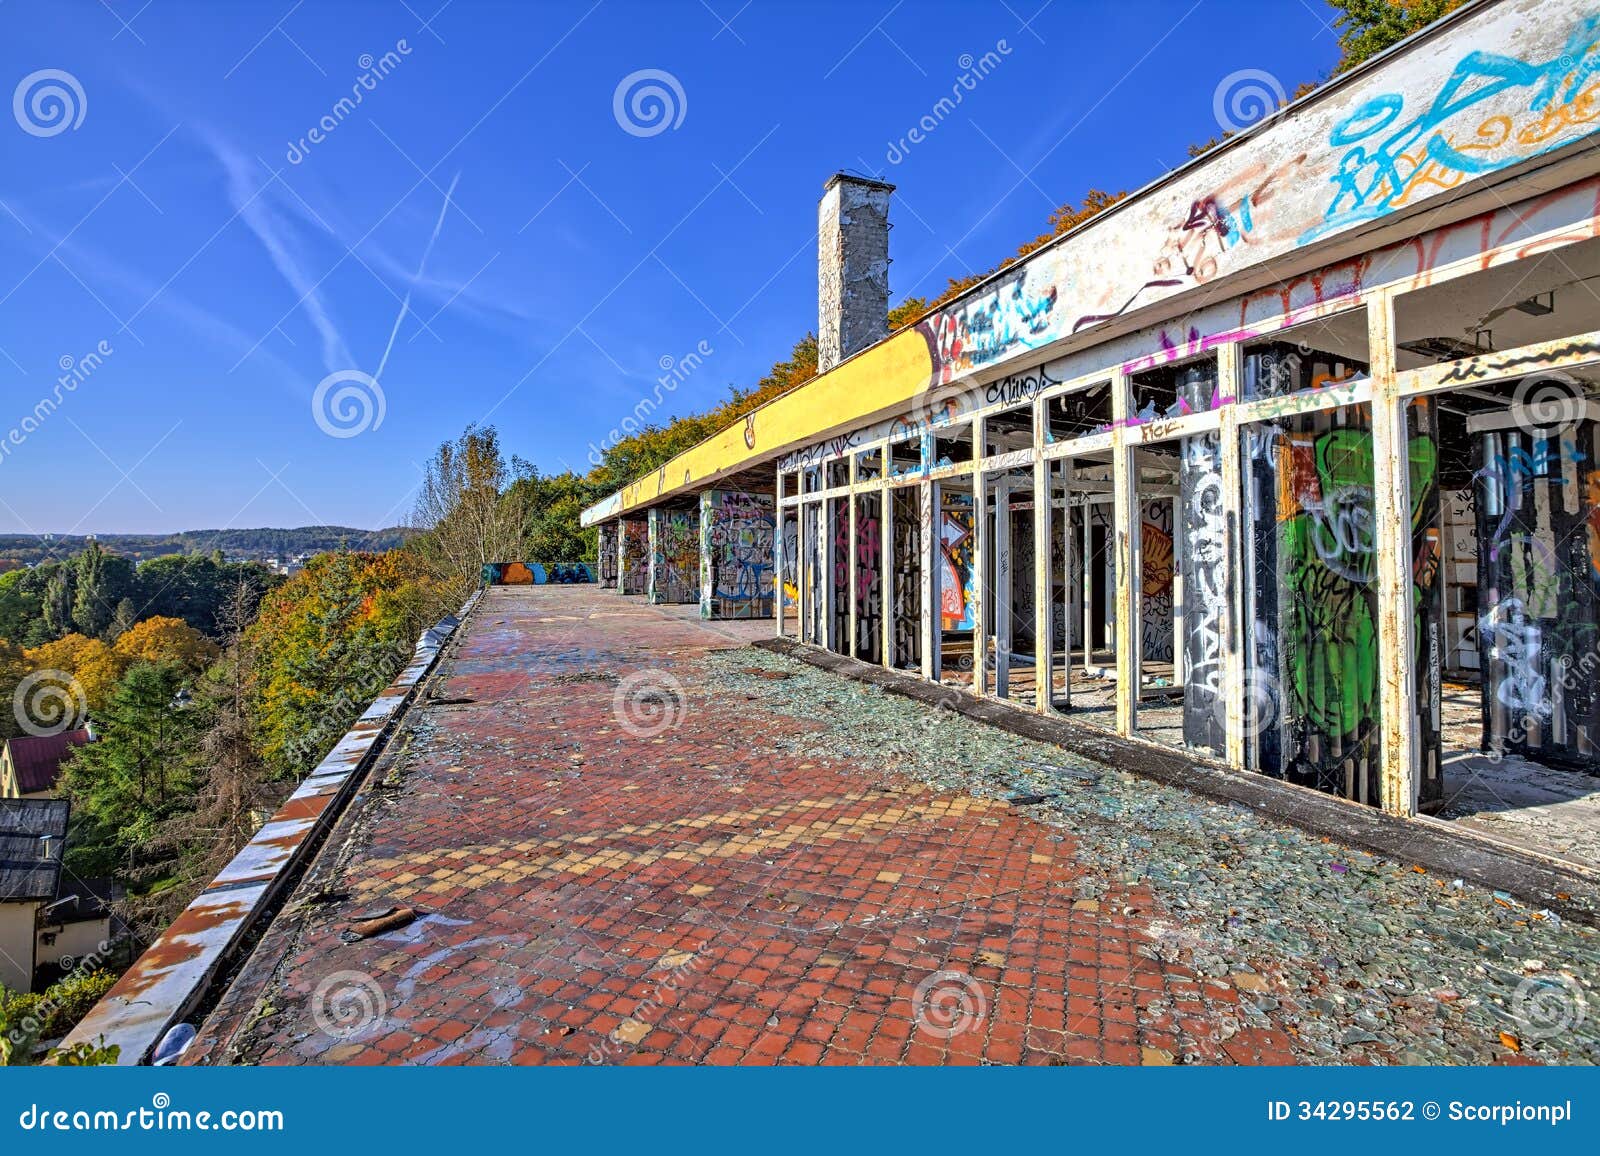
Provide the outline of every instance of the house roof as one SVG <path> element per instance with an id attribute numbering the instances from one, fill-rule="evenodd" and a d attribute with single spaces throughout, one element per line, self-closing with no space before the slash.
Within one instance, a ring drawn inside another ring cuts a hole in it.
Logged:
<path id="1" fill-rule="evenodd" d="M 41 799 L 0 799 L 0 901 L 52 900 L 56 897 L 61 867 L 59 855 L 46 860 L 40 840 L 48 836 L 61 842 L 57 846 L 63 846 L 67 829 L 69 806 L 65 800 Z"/>
<path id="2" fill-rule="evenodd" d="M 85 729 L 76 729 L 43 736 L 22 736 L 10 739 L 6 744 L 18 781 L 20 794 L 31 794 L 54 789 L 62 763 L 70 749 L 90 742 L 89 732 Z"/>
<path id="3" fill-rule="evenodd" d="M 65 893 L 48 906 L 44 922 L 56 926 L 103 919 L 113 914 L 113 904 L 125 894 L 125 890 L 113 880 L 105 878 L 93 878 L 88 880 L 74 879 L 59 889 Z"/>

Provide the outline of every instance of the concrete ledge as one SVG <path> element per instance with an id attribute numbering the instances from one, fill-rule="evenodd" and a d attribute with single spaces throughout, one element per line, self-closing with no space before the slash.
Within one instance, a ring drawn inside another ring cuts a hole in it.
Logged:
<path id="1" fill-rule="evenodd" d="M 1600 926 L 1600 877 L 1582 868 L 1527 852 L 1427 817 L 1405 819 L 1292 784 L 1197 759 L 1181 751 L 1132 740 L 1062 718 L 1043 715 L 784 638 L 772 638 L 753 645 L 1040 742 L 1052 744 L 1077 755 L 1223 802 L 1241 806 L 1316 834 L 1399 861 L 1511 895 L 1528 904 L 1592 926 Z"/>
<path id="2" fill-rule="evenodd" d="M 382 751 L 395 724 L 480 594 L 474 591 L 458 614 L 427 630 L 417 644 L 411 662 L 377 698 L 256 835 L 140 957 L 63 1041 L 68 1046 L 85 1042 L 119 1046 L 119 1065 L 146 1064 L 165 1033 L 202 1005 L 243 944 L 271 916 L 277 901 L 312 861 L 361 780 Z"/>

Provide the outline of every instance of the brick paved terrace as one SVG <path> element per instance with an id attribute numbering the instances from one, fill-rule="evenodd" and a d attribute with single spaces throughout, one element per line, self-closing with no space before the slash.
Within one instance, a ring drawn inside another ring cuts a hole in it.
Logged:
<path id="1" fill-rule="evenodd" d="M 186 1063 L 770 1064 L 1583 1062 L 1600 1059 L 1599 1013 L 1582 994 L 1600 967 L 1600 943 L 1591 928 L 1145 780 L 746 645 L 772 624 L 711 624 L 590 586 L 491 587 L 319 859 L 205 1020 Z"/>

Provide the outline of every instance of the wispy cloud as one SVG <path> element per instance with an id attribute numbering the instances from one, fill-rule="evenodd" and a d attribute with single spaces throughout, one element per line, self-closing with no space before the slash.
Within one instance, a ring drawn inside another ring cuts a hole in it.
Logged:
<path id="1" fill-rule="evenodd" d="M 416 271 L 407 288 L 377 369 L 373 374 L 374 380 L 380 380 L 387 363 L 401 325 L 409 309 L 413 290 L 425 273 L 427 261 L 439 236 L 455 190 L 460 178 L 459 170 L 453 177 L 447 190 L 432 232 L 426 245 Z"/>
<path id="2" fill-rule="evenodd" d="M 294 293 L 321 341 L 324 367 L 330 372 L 354 368 L 356 364 L 321 295 L 318 282 L 305 269 L 295 247 L 295 226 L 293 220 L 281 214 L 270 197 L 261 193 L 263 183 L 271 179 L 271 174 L 213 132 L 203 131 L 201 136 L 223 167 L 226 175 L 228 195 L 233 208 L 262 245 L 273 265 Z"/>

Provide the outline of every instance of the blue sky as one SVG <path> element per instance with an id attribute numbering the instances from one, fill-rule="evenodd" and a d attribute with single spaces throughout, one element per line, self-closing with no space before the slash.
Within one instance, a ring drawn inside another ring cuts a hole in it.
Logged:
<path id="1" fill-rule="evenodd" d="M 1135 188 L 1185 160 L 1187 146 L 1217 134 L 1212 97 L 1225 75 L 1267 70 L 1287 89 L 1327 74 L 1338 53 L 1322 0 L 1242 3 L 1184 0 L 788 3 L 736 0 L 493 4 L 415 0 L 350 3 L 13 0 L 0 7 L 0 87 L 14 95 L 11 117 L 0 116 L 0 532 L 123 532 L 320 523 L 373 527 L 405 521 L 421 464 L 438 442 L 473 422 L 496 423 L 508 448 L 548 471 L 587 470 L 589 452 L 654 385 L 664 365 L 706 344 L 713 352 L 670 396 L 667 412 L 693 412 L 754 381 L 816 322 L 815 207 L 825 177 L 845 167 L 894 181 L 892 299 L 937 292 L 949 277 L 987 268 L 1042 228 L 1052 206 L 1092 188 Z M 989 52 L 995 62 L 921 143 L 890 149 Z M 668 125 L 629 113 L 628 93 L 654 84 L 676 106 Z M 644 69 L 671 77 L 637 80 L 615 110 L 619 83 Z"/>

